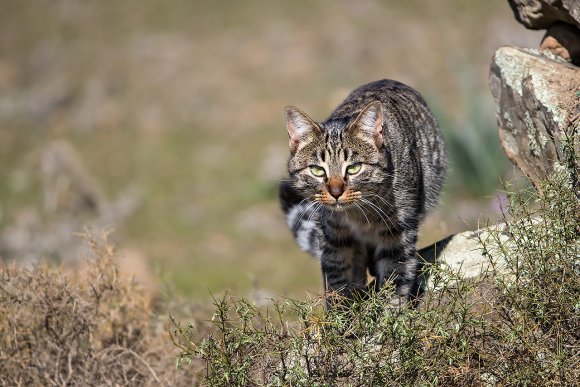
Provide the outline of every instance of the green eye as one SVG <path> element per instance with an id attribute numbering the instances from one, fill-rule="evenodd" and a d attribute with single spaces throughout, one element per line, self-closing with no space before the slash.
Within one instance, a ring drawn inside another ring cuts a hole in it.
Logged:
<path id="1" fill-rule="evenodd" d="M 314 165 L 309 167 L 312 174 L 317 177 L 322 177 L 326 175 L 325 169 L 319 166 Z"/>
<path id="2" fill-rule="evenodd" d="M 356 164 L 349 165 L 347 168 L 347 173 L 351 175 L 357 174 L 361 169 L 362 165 L 361 163 L 354 163 Z"/>

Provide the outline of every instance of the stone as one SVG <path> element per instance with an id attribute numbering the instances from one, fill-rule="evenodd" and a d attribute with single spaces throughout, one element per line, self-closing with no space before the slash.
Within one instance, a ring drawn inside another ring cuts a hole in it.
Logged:
<path id="1" fill-rule="evenodd" d="M 556 55 L 568 61 L 570 61 L 577 66 L 580 65 L 580 29 L 577 28 L 569 24 L 559 22 L 550 26 L 544 36 L 539 50 L 547 50 Z"/>
<path id="2" fill-rule="evenodd" d="M 528 177 L 540 194 L 542 194 L 541 182 L 556 169 L 567 166 L 567 154 L 562 150 L 562 143 L 564 139 L 579 152 L 580 106 L 580 69 L 554 56 L 548 57 L 538 50 L 512 47 L 507 46 L 497 50 L 492 60 L 490 72 L 490 88 L 496 104 L 496 113 L 499 129 L 500 143 L 509 159 Z M 578 171 L 571 168 L 570 172 L 572 180 L 577 181 Z"/>
<path id="3" fill-rule="evenodd" d="M 580 1 L 576 0 L 508 0 L 510 6 L 516 19 L 527 28 L 537 30 L 542 29 L 546 29 L 556 22 L 562 22 L 574 25 L 580 29 Z"/>
<path id="4" fill-rule="evenodd" d="M 485 256 L 482 245 L 487 244 L 496 246 L 498 240 L 508 246 L 510 242 L 505 223 L 501 223 L 474 231 L 467 231 L 452 235 L 431 245 L 419 250 L 418 254 L 424 263 L 424 268 L 436 263 L 441 269 L 438 279 L 428 275 L 423 286 L 427 289 L 437 289 L 438 285 L 437 280 L 443 279 L 446 283 L 455 276 L 464 279 L 477 279 L 493 272 L 502 271 L 505 267 L 505 262 L 501 255 L 497 253 L 497 249 L 489 248 Z"/>

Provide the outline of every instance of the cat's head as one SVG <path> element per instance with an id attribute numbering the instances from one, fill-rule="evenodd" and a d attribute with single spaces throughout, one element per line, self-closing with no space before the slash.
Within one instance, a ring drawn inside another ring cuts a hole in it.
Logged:
<path id="1" fill-rule="evenodd" d="M 353 120 L 333 120 L 317 123 L 297 107 L 286 106 L 286 121 L 289 138 L 290 156 L 288 167 L 293 187 L 305 197 L 336 209 L 342 209 L 376 194 L 388 184 L 388 168 L 383 149 L 383 111 L 381 102 L 375 101 L 366 106 Z"/>

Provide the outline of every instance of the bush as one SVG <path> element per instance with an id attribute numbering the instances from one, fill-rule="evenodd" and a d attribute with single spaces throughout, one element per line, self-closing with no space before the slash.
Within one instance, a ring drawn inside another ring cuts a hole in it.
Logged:
<path id="1" fill-rule="evenodd" d="M 541 189 L 546 195 L 541 199 L 521 194 L 507 195 L 510 200 L 509 215 L 511 219 L 505 226 L 510 239 L 500 244 L 498 234 L 494 234 L 494 241 L 483 245 L 485 253 L 500 255 L 505 266 L 495 277 L 497 291 L 493 303 L 494 320 L 493 331 L 497 338 L 490 349 L 495 355 L 490 365 L 498 379 L 507 384 L 560 384 L 571 385 L 580 379 L 579 349 L 580 341 L 580 227 L 578 215 L 580 211 L 580 202 L 576 196 L 578 187 L 573 186 L 566 170 L 562 169 L 554 173 Z"/>
<path id="2" fill-rule="evenodd" d="M 114 260 L 113 247 L 107 243 L 106 236 L 96 237 L 87 233 L 86 238 L 92 255 L 86 270 L 75 276 L 67 276 L 61 271 L 43 264 L 30 269 L 0 263 L 0 385 L 161 385 L 192 384 L 194 380 L 183 372 L 177 373 L 173 365 L 173 351 L 164 333 L 165 328 L 156 323 L 149 308 L 147 299 L 130 280 L 119 275 Z"/>
<path id="3" fill-rule="evenodd" d="M 353 302 L 348 309 L 324 310 L 320 299 L 306 301 L 286 300 L 263 309 L 245 300 L 227 296 L 215 301 L 216 310 L 212 318 L 214 331 L 200 340 L 195 338 L 195 324 L 182 325 L 174 321 L 172 337 L 181 354 L 176 364 L 183 367 L 195 360 L 202 360 L 206 366 L 202 376 L 208 385 L 322 385 L 517 385 L 573 385 L 580 379 L 579 349 L 580 281 L 579 227 L 577 189 L 564 172 L 556 172 L 546 183 L 543 198 L 523 192 L 509 193 L 510 205 L 505 228 L 491 230 L 492 237 L 481 243 L 484 253 L 500 259 L 492 261 L 494 270 L 478 280 L 466 281 L 435 265 L 429 269 L 437 290 L 428 292 L 422 306 L 417 309 L 389 306 L 393 289 L 386 289 L 364 300 Z"/>

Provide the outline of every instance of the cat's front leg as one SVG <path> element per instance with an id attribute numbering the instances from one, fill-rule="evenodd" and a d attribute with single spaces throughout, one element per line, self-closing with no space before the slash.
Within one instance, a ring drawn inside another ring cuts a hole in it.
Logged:
<path id="1" fill-rule="evenodd" d="M 418 278 L 418 272 L 420 265 L 419 259 L 416 252 L 417 230 L 404 231 L 399 240 L 376 248 L 374 261 L 376 276 L 376 291 L 380 290 L 387 281 L 392 280 L 395 286 L 396 293 L 403 302 L 417 300 L 421 295 L 422 290 Z"/>
<path id="2" fill-rule="evenodd" d="M 366 262 L 362 253 L 359 244 L 347 230 L 327 223 L 323 230 L 323 236 L 324 240 L 321 257 L 321 264 L 324 288 L 327 305 L 332 304 L 334 300 L 350 300 L 358 296 L 363 296 L 366 290 Z"/>

